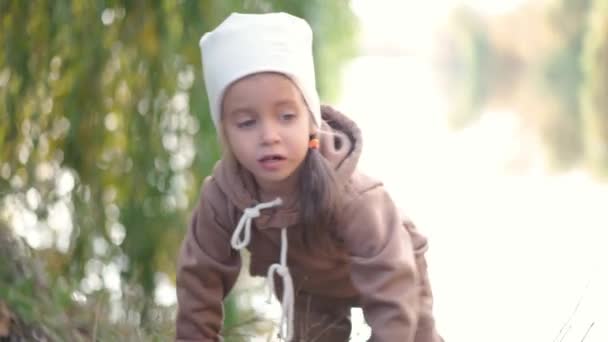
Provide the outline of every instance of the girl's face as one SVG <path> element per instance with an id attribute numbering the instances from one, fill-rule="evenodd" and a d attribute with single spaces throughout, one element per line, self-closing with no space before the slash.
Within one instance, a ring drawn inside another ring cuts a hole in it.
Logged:
<path id="1" fill-rule="evenodd" d="M 258 73 L 238 80 L 227 89 L 223 98 L 222 117 L 223 131 L 230 149 L 240 164 L 252 173 L 262 190 L 269 192 L 291 191 L 297 178 L 297 171 L 307 154 L 309 138 L 312 129 L 310 114 L 299 90 L 291 80 L 282 74 L 274 73 Z"/>

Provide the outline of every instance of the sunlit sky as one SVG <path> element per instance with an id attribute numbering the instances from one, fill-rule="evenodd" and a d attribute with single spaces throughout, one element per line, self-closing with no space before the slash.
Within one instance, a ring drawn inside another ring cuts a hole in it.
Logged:
<path id="1" fill-rule="evenodd" d="M 494 1 L 480 0 L 430 0 L 426 1 L 406 0 L 351 0 L 353 10 L 366 23 L 371 22 L 382 21 L 386 22 L 386 18 L 395 18 L 403 23 L 420 21 L 435 22 L 439 20 L 443 20 L 448 12 L 458 7 L 465 6 L 473 9 L 483 15 L 488 16 L 492 16 L 503 15 L 515 10 L 530 0 L 498 0 Z"/>
<path id="2" fill-rule="evenodd" d="M 359 18 L 362 26 L 361 40 L 364 50 L 367 45 L 378 46 L 384 46 L 388 48 L 401 48 L 411 50 L 415 50 L 418 54 L 427 53 L 433 42 L 433 34 L 435 29 L 444 22 L 451 11 L 459 7 L 468 7 L 484 16 L 490 17 L 507 14 L 519 8 L 531 0 L 432 0 L 426 1 L 404 0 L 353 0 L 351 4 L 354 11 Z M 550 0 L 535 0 L 538 2 Z"/>

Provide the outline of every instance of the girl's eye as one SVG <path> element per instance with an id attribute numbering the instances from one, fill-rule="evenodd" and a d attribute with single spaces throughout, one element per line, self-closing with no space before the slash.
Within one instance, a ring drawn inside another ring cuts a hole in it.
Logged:
<path id="1" fill-rule="evenodd" d="M 245 120 L 242 121 L 238 122 L 237 123 L 237 127 L 240 128 L 248 128 L 253 126 L 254 124 L 255 126 L 255 120 L 253 119 L 249 119 Z"/>
<path id="2" fill-rule="evenodd" d="M 283 113 L 285 114 L 281 114 L 281 119 L 284 121 L 290 121 L 296 118 L 296 115 L 293 113 Z"/>

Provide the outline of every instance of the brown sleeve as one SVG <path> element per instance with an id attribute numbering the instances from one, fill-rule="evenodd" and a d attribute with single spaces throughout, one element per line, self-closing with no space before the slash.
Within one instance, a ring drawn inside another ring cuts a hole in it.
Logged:
<path id="1" fill-rule="evenodd" d="M 420 301 L 418 322 L 416 332 L 415 342 L 439 342 L 443 341 L 436 329 L 433 313 L 433 295 L 428 274 L 428 268 L 425 255 L 428 249 L 428 243 L 427 238 L 420 233 L 410 219 L 404 218 L 403 223 L 412 240 L 417 268 L 419 275 L 419 301 Z"/>
<path id="2" fill-rule="evenodd" d="M 226 226 L 227 219 L 224 195 L 218 187 L 209 179 L 205 181 L 199 203 L 193 213 L 190 226 L 182 243 L 178 261 L 176 285 L 178 306 L 176 322 L 176 341 L 221 341 L 220 332 L 223 320 L 223 300 L 233 286 L 238 276 L 241 265 L 240 254 L 231 248 L 229 231 Z M 223 212 L 216 208 L 224 208 Z"/>
<path id="3" fill-rule="evenodd" d="M 382 186 L 377 186 L 361 195 L 345 208 L 344 217 L 347 223 L 341 229 L 342 237 L 351 255 L 352 281 L 361 294 L 361 304 L 365 318 L 372 331 L 371 342 L 391 342 L 396 341 L 413 342 L 415 337 L 419 307 L 418 286 L 419 278 L 411 239 L 403 225 L 401 218 L 391 198 Z"/>

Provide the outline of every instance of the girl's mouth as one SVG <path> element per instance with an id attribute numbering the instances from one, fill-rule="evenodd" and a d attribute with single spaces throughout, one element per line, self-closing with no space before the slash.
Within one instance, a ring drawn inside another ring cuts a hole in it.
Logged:
<path id="1" fill-rule="evenodd" d="M 269 171 L 273 171 L 277 170 L 280 166 L 286 159 L 286 158 L 280 155 L 266 155 L 259 159 L 258 160 L 258 161 L 264 169 L 268 170 Z"/>
<path id="2" fill-rule="evenodd" d="M 259 162 L 276 161 L 282 160 L 286 159 L 282 156 L 280 155 L 266 155 L 259 159 Z"/>

